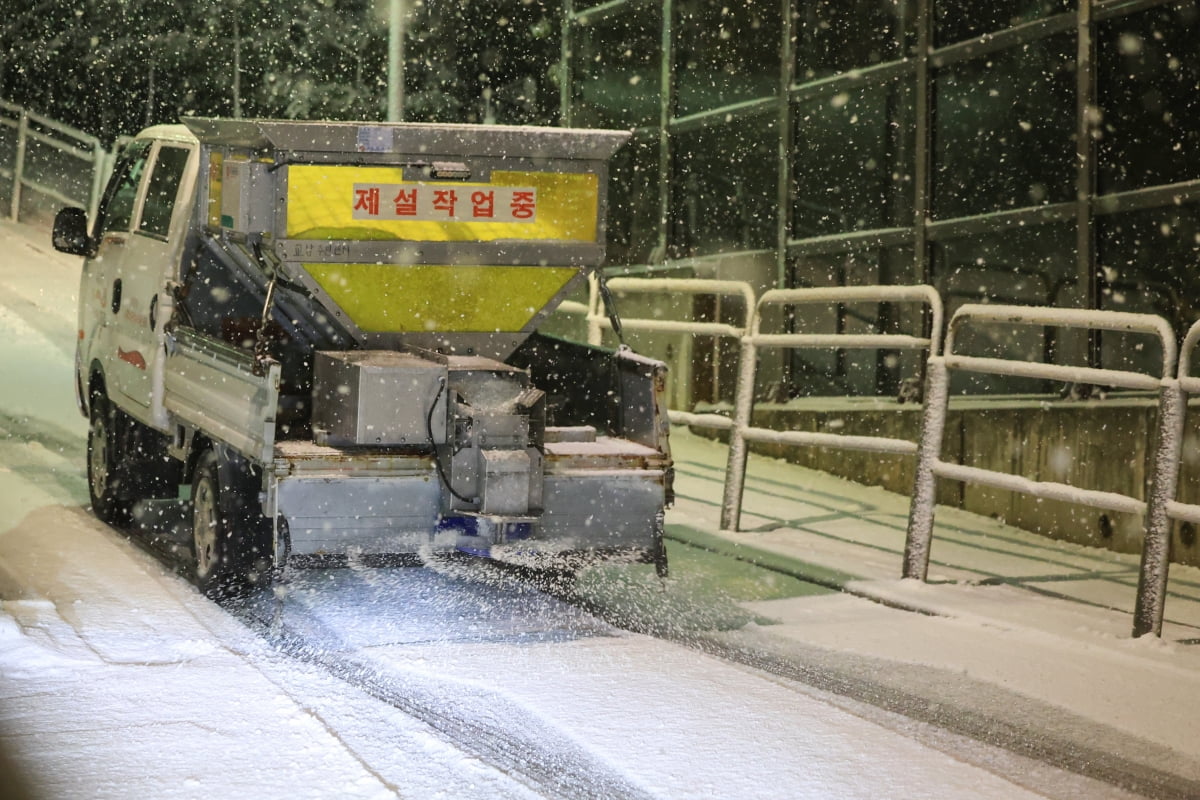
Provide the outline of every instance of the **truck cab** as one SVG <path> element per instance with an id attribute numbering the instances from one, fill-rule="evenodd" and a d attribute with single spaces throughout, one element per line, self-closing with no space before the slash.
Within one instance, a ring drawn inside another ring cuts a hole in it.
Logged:
<path id="1" fill-rule="evenodd" d="M 78 400 L 85 414 L 89 403 L 87 365 L 103 361 L 107 395 L 118 399 L 129 415 L 141 423 L 161 428 L 166 424 L 160 403 L 153 403 L 153 376 L 163 370 L 162 337 L 167 319 L 160 319 L 159 306 L 162 290 L 180 264 L 189 226 L 200 143 L 184 126 L 162 126 L 146 130 L 126 147 L 118 161 L 101 203 L 94 233 L 94 253 L 85 261 L 81 281 L 79 315 L 79 346 L 76 360 Z"/>
<path id="2" fill-rule="evenodd" d="M 627 133 L 511 127 L 190 119 L 142 131 L 121 154 L 90 229 L 80 209 L 63 209 L 55 223 L 54 246 L 83 256 L 76 374 L 79 408 L 90 419 L 88 465 L 93 508 L 102 519 L 122 526 L 138 516 L 186 517 L 191 529 L 177 548 L 189 558 L 197 584 L 217 592 L 255 584 L 284 564 L 453 549 L 539 565 L 576 565 L 601 557 L 653 562 L 665 573 L 661 514 L 671 499 L 671 466 L 664 396 L 665 365 L 625 350 L 611 351 L 541 335 L 536 328 L 588 276 L 602 277 L 607 161 Z"/>

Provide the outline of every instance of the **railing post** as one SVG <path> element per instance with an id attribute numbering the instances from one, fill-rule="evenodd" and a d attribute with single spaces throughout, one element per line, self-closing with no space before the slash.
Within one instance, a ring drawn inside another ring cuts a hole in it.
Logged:
<path id="1" fill-rule="evenodd" d="M 587 336 L 588 344 L 594 347 L 600 347 L 603 343 L 603 330 L 601 321 L 590 312 L 587 317 Z"/>
<path id="2" fill-rule="evenodd" d="M 601 320 L 603 314 L 600 309 L 599 286 L 599 277 L 593 273 L 588 276 L 589 290 L 586 319 L 588 344 L 595 347 L 601 346 L 603 341 L 603 330 Z"/>
<path id="3" fill-rule="evenodd" d="M 751 333 L 741 339 L 738 380 L 736 390 L 733 425 L 730 430 L 729 449 L 720 525 L 721 530 L 739 530 L 747 461 L 747 444 L 744 433 L 751 421 L 753 405 L 757 364 L 757 349 Z M 752 331 L 757 331 L 757 322 L 750 327 Z"/>
<path id="4" fill-rule="evenodd" d="M 1172 521 L 1168 513 L 1168 505 L 1176 496 L 1186 400 L 1179 379 L 1164 379 L 1158 408 L 1158 433 L 1147 504 L 1144 539 L 1132 634 L 1134 638 L 1149 634 L 1161 637 L 1169 563 Z"/>
<path id="5" fill-rule="evenodd" d="M 16 152 L 13 174 L 13 181 L 10 214 L 10 219 L 14 222 L 18 222 L 21 198 L 25 155 L 28 136 L 28 111 L 22 107 L 19 115 Z"/>
<path id="6" fill-rule="evenodd" d="M 943 357 L 931 355 L 927 363 L 925 394 L 912 497 L 907 528 L 902 577 L 924 581 L 927 576 L 935 508 L 936 482 L 934 467 L 941 454 L 948 403 L 948 370 Z"/>

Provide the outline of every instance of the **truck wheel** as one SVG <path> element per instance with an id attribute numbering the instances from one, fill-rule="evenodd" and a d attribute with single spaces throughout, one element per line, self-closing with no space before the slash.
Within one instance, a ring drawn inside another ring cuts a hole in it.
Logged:
<path id="1" fill-rule="evenodd" d="M 270 574 L 270 525 L 257 506 L 258 487 L 246 462 L 238 456 L 224 455 L 215 448 L 209 448 L 201 455 L 195 469 L 192 487 L 194 564 L 193 581 L 204 593 L 213 598 L 234 597 L 246 594 L 250 589 L 267 581 Z"/>
<path id="2" fill-rule="evenodd" d="M 102 389 L 96 389 L 91 396 L 88 444 L 88 468 L 89 492 L 94 514 L 103 521 L 114 526 L 125 526 L 132 523 L 134 505 L 142 500 L 176 497 L 181 477 L 181 463 L 167 455 L 167 442 L 164 436 L 127 415 L 108 399 Z"/>
<path id="3" fill-rule="evenodd" d="M 104 394 L 98 392 L 92 395 L 90 406 L 90 422 L 87 445 L 88 458 L 87 463 L 89 493 L 93 511 L 99 519 L 110 525 L 121 526 L 129 524 L 132 518 L 132 507 L 136 499 L 130 496 L 128 481 L 124 480 L 124 473 L 120 443 L 122 438 L 118 429 L 118 411 L 108 401 Z"/>

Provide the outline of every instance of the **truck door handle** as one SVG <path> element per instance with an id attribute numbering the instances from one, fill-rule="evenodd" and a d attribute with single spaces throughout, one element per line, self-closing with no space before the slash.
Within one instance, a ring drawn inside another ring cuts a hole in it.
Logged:
<path id="1" fill-rule="evenodd" d="M 122 293 L 122 280 L 118 278 L 114 280 L 112 291 L 111 309 L 113 314 L 117 314 L 120 310 Z"/>

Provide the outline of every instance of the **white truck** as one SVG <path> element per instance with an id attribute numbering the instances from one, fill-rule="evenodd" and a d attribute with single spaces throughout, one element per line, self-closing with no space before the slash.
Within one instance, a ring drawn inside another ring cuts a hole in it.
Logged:
<path id="1" fill-rule="evenodd" d="M 457 550 L 543 566 L 573 568 L 588 558 L 618 558 L 653 563 L 665 574 L 663 510 L 672 500 L 672 473 L 664 395 L 665 365 L 630 352 L 589 347 L 535 332 L 550 312 L 603 263 L 607 161 L 628 135 L 620 132 L 517 127 L 185 119 L 183 124 L 148 128 L 123 150 L 90 229 L 84 210 L 62 209 L 52 235 L 58 250 L 83 256 L 75 381 L 80 410 L 90 419 L 87 466 L 92 506 L 98 518 L 118 526 L 156 515 L 184 520 L 181 542 L 197 585 L 209 593 L 236 591 L 267 579 L 281 566 L 323 559 Z"/>

